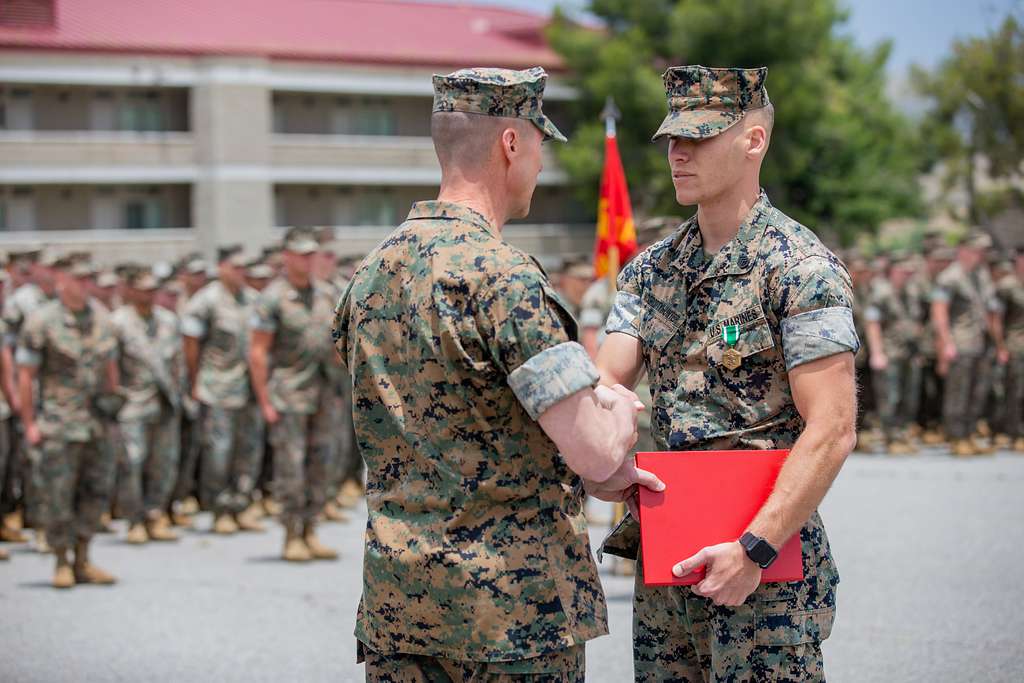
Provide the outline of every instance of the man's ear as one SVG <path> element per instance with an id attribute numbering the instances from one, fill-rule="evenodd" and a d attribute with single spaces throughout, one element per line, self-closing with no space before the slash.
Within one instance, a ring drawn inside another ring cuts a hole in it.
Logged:
<path id="1" fill-rule="evenodd" d="M 502 151 L 507 161 L 511 162 L 512 158 L 516 155 L 521 143 L 517 130 L 513 127 L 506 127 L 501 134 L 501 145 Z"/>
<path id="2" fill-rule="evenodd" d="M 768 142 L 768 136 L 767 131 L 762 125 L 756 124 L 747 129 L 747 154 L 750 156 L 764 156 L 767 150 Z"/>

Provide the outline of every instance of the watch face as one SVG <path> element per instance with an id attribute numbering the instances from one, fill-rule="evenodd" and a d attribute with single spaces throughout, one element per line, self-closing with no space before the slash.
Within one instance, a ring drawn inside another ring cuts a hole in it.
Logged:
<path id="1" fill-rule="evenodd" d="M 759 539 L 757 543 L 750 549 L 749 556 L 754 562 L 763 568 L 767 568 L 775 558 L 777 553 L 772 546 L 762 539 Z"/>

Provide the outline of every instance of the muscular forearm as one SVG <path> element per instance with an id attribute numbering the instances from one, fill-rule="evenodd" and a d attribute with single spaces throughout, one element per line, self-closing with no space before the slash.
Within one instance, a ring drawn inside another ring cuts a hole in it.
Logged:
<path id="1" fill-rule="evenodd" d="M 943 302 L 936 302 L 932 304 L 931 313 L 932 323 L 936 338 L 937 346 L 940 350 L 948 345 L 951 341 L 951 335 L 949 326 L 948 305 Z"/>
<path id="2" fill-rule="evenodd" d="M 26 367 L 19 368 L 18 378 L 19 400 L 21 411 L 20 417 L 25 426 L 29 426 L 33 424 L 35 419 L 33 393 L 34 376 L 31 370 Z"/>
<path id="3" fill-rule="evenodd" d="M 851 421 L 844 419 L 834 419 L 808 424 L 792 449 L 778 477 L 772 493 L 749 527 L 750 532 L 765 539 L 777 549 L 800 530 L 820 504 L 853 447 L 855 438 Z"/>
<path id="4" fill-rule="evenodd" d="M 876 321 L 869 321 L 866 326 L 868 349 L 871 355 L 884 354 L 884 348 L 881 327 L 880 323 Z"/>
<path id="5" fill-rule="evenodd" d="M 252 348 L 249 356 L 250 372 L 253 391 L 258 401 L 261 405 L 265 405 L 269 403 L 269 397 L 267 389 L 268 373 L 268 359 L 266 350 L 261 348 Z"/>

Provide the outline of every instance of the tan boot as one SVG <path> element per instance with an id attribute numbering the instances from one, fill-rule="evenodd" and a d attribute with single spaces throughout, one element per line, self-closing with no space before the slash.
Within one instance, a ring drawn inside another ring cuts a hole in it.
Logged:
<path id="1" fill-rule="evenodd" d="M 146 544 L 149 540 L 149 535 L 144 524 L 140 523 L 133 523 L 130 527 L 125 538 L 125 541 L 130 544 L 139 545 Z"/>
<path id="2" fill-rule="evenodd" d="M 194 528 L 194 518 L 179 511 L 175 511 L 171 513 L 170 518 L 172 524 L 177 527 L 185 529 L 190 529 Z"/>
<path id="3" fill-rule="evenodd" d="M 111 585 L 116 583 L 116 578 L 109 573 L 90 563 L 88 557 L 88 542 L 79 542 L 76 547 L 74 570 L 74 578 L 77 583 L 83 583 L 99 585 Z"/>
<path id="4" fill-rule="evenodd" d="M 971 441 L 967 439 L 957 439 L 952 443 L 951 448 L 952 455 L 959 458 L 967 458 L 975 456 L 977 454 Z"/>
<path id="5" fill-rule="evenodd" d="M 322 544 L 317 537 L 315 533 L 315 529 L 311 526 L 306 528 L 304 535 L 304 540 L 314 560 L 336 560 L 339 556 L 338 552 Z"/>
<path id="6" fill-rule="evenodd" d="M 98 533 L 109 534 L 114 533 L 114 530 L 112 526 L 112 515 L 108 512 L 104 512 L 101 516 L 97 530 Z"/>
<path id="7" fill-rule="evenodd" d="M 0 548 L 0 561 L 9 561 L 10 557 L 9 554 L 6 549 L 2 548 Z"/>
<path id="8" fill-rule="evenodd" d="M 1013 450 L 1019 453 L 1024 453 L 1024 437 L 1019 437 L 1014 441 Z"/>
<path id="9" fill-rule="evenodd" d="M 341 507 L 346 508 L 355 507 L 365 494 L 362 486 L 359 482 L 353 479 L 348 479 L 343 484 L 337 496 L 336 500 Z"/>
<path id="10" fill-rule="evenodd" d="M 323 515 L 326 520 L 333 522 L 347 522 L 349 519 L 347 515 L 339 509 L 333 501 L 326 504 L 323 509 Z"/>
<path id="11" fill-rule="evenodd" d="M 995 436 L 992 440 L 993 446 L 998 450 L 1004 450 L 1009 449 L 1012 445 L 1012 440 L 1009 435 L 1001 433 Z"/>
<path id="12" fill-rule="evenodd" d="M 150 539 L 154 541 L 163 542 L 171 542 L 178 541 L 179 537 L 177 533 L 173 531 L 169 518 L 166 514 L 162 513 L 147 522 L 146 528 Z"/>
<path id="13" fill-rule="evenodd" d="M 230 535 L 238 532 L 239 528 L 235 521 L 230 514 L 222 513 L 217 516 L 213 526 L 213 532 L 220 535 Z"/>
<path id="14" fill-rule="evenodd" d="M 981 439 L 976 437 L 977 438 L 972 439 L 972 445 L 975 451 L 976 455 L 990 455 L 995 453 L 996 449 L 991 441 L 986 442 Z"/>
<path id="15" fill-rule="evenodd" d="M 75 587 L 75 573 L 72 569 L 68 561 L 68 552 L 64 550 L 60 550 L 57 554 L 57 567 L 53 574 L 53 588 L 66 589 Z"/>
<path id="16" fill-rule="evenodd" d="M 282 509 L 281 505 L 276 501 L 269 497 L 265 497 L 261 502 L 267 516 L 276 516 L 280 514 Z"/>
<path id="17" fill-rule="evenodd" d="M 913 448 L 907 443 L 903 441 L 894 441 L 889 443 L 887 449 L 887 454 L 897 456 L 904 455 L 909 455 L 915 452 Z"/>
<path id="18" fill-rule="evenodd" d="M 194 496 L 190 496 L 180 503 L 179 511 L 187 515 L 196 515 L 200 510 L 200 506 L 198 501 Z"/>
<path id="19" fill-rule="evenodd" d="M 0 541 L 11 543 L 24 543 L 28 541 L 28 537 L 18 529 L 6 526 L 0 526 Z"/>
<path id="20" fill-rule="evenodd" d="M 24 519 L 22 510 L 18 509 L 9 513 L 3 517 L 3 527 L 16 531 L 21 531 L 24 527 Z"/>
<path id="21" fill-rule="evenodd" d="M 245 516 L 249 519 L 254 521 L 262 519 L 266 514 L 262 504 L 259 502 L 254 501 L 240 514 Z"/>
<path id="22" fill-rule="evenodd" d="M 263 532 L 267 529 L 258 520 L 259 518 L 252 515 L 248 509 L 235 516 L 235 520 L 238 530 L 248 532 Z"/>
<path id="23" fill-rule="evenodd" d="M 48 554 L 53 551 L 47 540 L 46 534 L 44 530 L 38 529 L 35 532 L 35 537 L 34 548 L 37 553 L 44 554 Z"/>
<path id="24" fill-rule="evenodd" d="M 943 444 L 945 441 L 943 434 L 937 430 L 927 430 L 921 434 L 921 440 L 924 445 L 935 446 Z"/>
<path id="25" fill-rule="evenodd" d="M 282 558 L 286 561 L 291 562 L 308 562 L 313 559 L 313 555 L 301 536 L 293 532 L 289 532 L 286 537 Z"/>

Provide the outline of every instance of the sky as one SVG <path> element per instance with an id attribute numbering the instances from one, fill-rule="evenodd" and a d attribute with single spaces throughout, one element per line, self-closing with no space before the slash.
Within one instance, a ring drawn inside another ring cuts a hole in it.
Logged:
<path id="1" fill-rule="evenodd" d="M 943 59 L 954 39 L 985 34 L 1000 23 L 1009 12 L 1015 10 L 1024 16 L 1024 0 L 843 0 L 850 11 L 850 18 L 844 30 L 865 46 L 873 45 L 884 39 L 893 39 L 893 50 L 889 65 L 890 74 L 897 80 L 902 79 L 913 62 L 930 68 Z M 586 0 L 471 0 L 471 2 L 497 5 L 546 13 L 557 4 L 576 9 L 586 6 Z"/>

